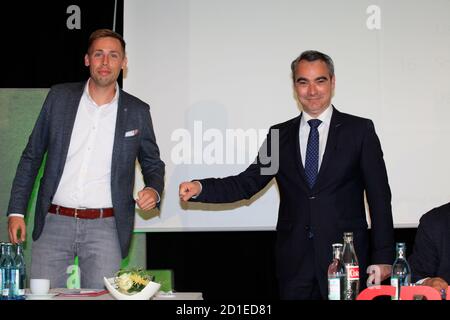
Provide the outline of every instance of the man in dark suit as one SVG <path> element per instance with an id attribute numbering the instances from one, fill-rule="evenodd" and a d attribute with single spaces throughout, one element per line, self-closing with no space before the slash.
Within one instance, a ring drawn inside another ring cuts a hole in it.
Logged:
<path id="1" fill-rule="evenodd" d="M 389 276 L 394 255 L 393 226 L 391 208 L 391 194 L 381 147 L 372 121 L 340 112 L 330 104 L 335 85 L 334 67 L 330 57 L 317 51 L 306 51 L 293 61 L 291 66 L 295 91 L 304 111 L 297 117 L 271 127 L 264 146 L 260 150 L 257 160 L 239 175 L 218 179 L 211 178 L 179 184 L 180 200 L 186 201 L 194 197 L 194 201 L 214 203 L 225 203 L 249 198 L 266 186 L 272 178 L 276 179 L 280 196 L 279 216 L 276 228 L 277 232 L 276 259 L 281 299 L 318 299 L 327 297 L 327 269 L 332 259 L 332 243 L 342 242 L 343 232 L 353 231 L 355 249 L 359 262 L 362 286 L 365 281 L 364 273 L 369 264 L 376 264 L 380 271 L 381 281 Z M 372 230 L 369 234 L 365 208 L 364 191 L 369 205 Z M 268 156 L 266 150 L 272 150 Z"/>
<path id="2" fill-rule="evenodd" d="M 40 183 L 36 206 L 32 249 L 31 278 L 49 278 L 53 287 L 66 287 L 67 268 L 73 265 L 75 256 L 79 258 L 81 286 L 87 288 L 103 288 L 103 277 L 111 277 L 120 267 L 121 259 L 128 255 L 134 222 L 135 204 L 133 197 L 136 158 L 141 166 L 146 188 L 138 192 L 136 202 L 141 209 L 149 210 L 159 205 L 160 197 L 163 190 L 165 164 L 161 161 L 154 133 L 148 104 L 120 89 L 117 83 L 117 79 L 122 69 L 126 67 L 125 41 L 119 34 L 107 29 L 100 29 L 91 34 L 84 60 L 91 73 L 87 82 L 54 85 L 49 92 L 26 147 L 22 154 L 12 188 L 8 212 L 9 237 L 11 242 L 16 243 L 25 240 L 26 228 L 24 218 L 35 179 L 45 155 L 46 160 L 44 173 Z"/>
<path id="3" fill-rule="evenodd" d="M 435 288 L 442 293 L 447 291 L 450 280 L 450 202 L 428 212 L 421 217 L 417 231 L 412 255 L 408 258 L 412 271 L 412 281 Z"/>

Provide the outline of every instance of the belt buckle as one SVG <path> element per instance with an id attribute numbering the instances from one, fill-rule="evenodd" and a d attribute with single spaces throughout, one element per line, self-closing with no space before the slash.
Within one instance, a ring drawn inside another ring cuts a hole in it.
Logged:
<path id="1" fill-rule="evenodd" d="M 86 210 L 86 208 L 82 208 L 84 207 L 80 208 L 75 208 L 75 211 L 74 216 L 76 219 L 80 219 L 78 216 L 78 211 L 81 210 Z"/>

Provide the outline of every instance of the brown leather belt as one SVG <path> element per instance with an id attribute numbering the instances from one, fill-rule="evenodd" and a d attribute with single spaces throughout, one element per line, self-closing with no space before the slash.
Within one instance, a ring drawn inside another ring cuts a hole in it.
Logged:
<path id="1" fill-rule="evenodd" d="M 73 217 L 83 219 L 90 219 L 105 218 L 114 216 L 113 208 L 101 208 L 97 209 L 83 208 L 69 208 L 56 205 L 52 204 L 47 212 L 54 214 L 58 214 L 60 215 Z"/>

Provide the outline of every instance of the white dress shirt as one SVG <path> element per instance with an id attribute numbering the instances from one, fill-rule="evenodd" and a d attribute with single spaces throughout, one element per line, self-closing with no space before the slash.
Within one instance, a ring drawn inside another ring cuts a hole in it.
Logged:
<path id="1" fill-rule="evenodd" d="M 81 98 L 75 120 L 63 173 L 52 202 L 57 205 L 74 208 L 103 208 L 112 207 L 111 188 L 111 164 L 118 105 L 119 88 L 117 82 L 115 97 L 108 103 L 98 106 L 91 97 L 89 93 L 89 79 Z"/>
<path id="2" fill-rule="evenodd" d="M 322 121 L 318 127 L 319 137 L 319 163 L 318 168 L 320 168 L 325 150 L 327 141 L 330 124 L 331 119 L 333 111 L 333 107 L 330 105 L 316 118 Z M 315 119 L 305 112 L 302 112 L 301 122 L 300 120 L 299 134 L 300 148 L 303 167 L 305 166 L 305 161 L 307 144 L 310 130 L 310 125 L 308 124 L 308 120 Z"/>

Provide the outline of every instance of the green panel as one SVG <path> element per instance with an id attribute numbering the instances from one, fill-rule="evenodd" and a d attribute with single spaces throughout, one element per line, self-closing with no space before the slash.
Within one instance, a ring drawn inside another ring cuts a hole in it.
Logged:
<path id="1" fill-rule="evenodd" d="M 69 269 L 67 273 L 68 273 L 67 284 L 67 288 L 72 289 L 80 289 L 80 280 L 78 264 L 78 257 L 75 257 L 74 264 L 73 268 Z"/>
<path id="2" fill-rule="evenodd" d="M 148 270 L 150 274 L 154 276 L 154 282 L 160 283 L 161 284 L 160 291 L 165 292 L 170 292 L 174 290 L 174 275 L 172 270 L 168 269 L 152 269 Z"/>
<path id="3" fill-rule="evenodd" d="M 44 100 L 48 92 L 48 89 L 0 89 L 0 150 L 1 154 L 0 161 L 0 206 L 2 214 L 0 216 L 0 240 L 9 242 L 7 230 L 7 219 L 6 214 L 10 193 L 12 183 L 20 157 L 36 120 Z M 30 252 L 31 248 L 31 240 L 32 226 L 34 222 L 34 214 L 29 214 L 26 216 L 27 230 L 26 241 L 24 245 L 24 252 L 27 269 L 27 274 L 29 274 L 31 256 Z M 37 184 L 35 184 L 27 212 L 34 212 L 35 203 L 37 192 Z"/>
<path id="4" fill-rule="evenodd" d="M 7 229 L 7 219 L 6 214 L 10 193 L 12 183 L 21 154 L 26 145 L 30 134 L 49 89 L 8 89 L 0 88 L 0 150 L 1 154 L 0 161 L 0 213 L 0 241 L 9 241 Z M 146 268 L 146 241 L 144 233 L 135 233 L 132 239 L 130 254 L 122 263 L 122 267 L 129 267 L 133 266 Z M 27 273 L 29 276 L 31 257 L 31 245 L 32 241 L 31 237 L 34 221 L 34 215 L 38 184 L 36 182 L 31 196 L 26 218 L 27 232 L 26 241 L 24 245 L 24 251 L 27 268 Z M 69 281 L 67 285 L 74 288 L 79 287 L 78 268 L 71 268 L 68 272 Z M 42 166 L 36 181 L 38 181 L 42 173 Z"/>

